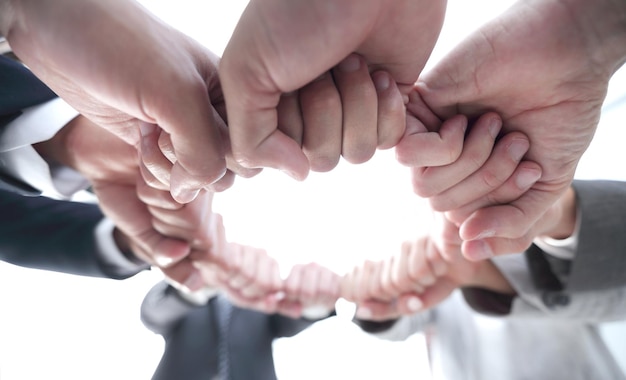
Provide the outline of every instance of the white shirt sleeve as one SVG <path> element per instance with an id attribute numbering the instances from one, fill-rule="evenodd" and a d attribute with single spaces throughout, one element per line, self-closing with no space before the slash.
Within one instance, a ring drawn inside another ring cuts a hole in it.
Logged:
<path id="1" fill-rule="evenodd" d="M 51 139 L 57 132 L 78 115 L 77 111 L 72 108 L 60 98 L 56 98 L 45 103 L 25 109 L 21 115 L 6 126 L 0 134 L 0 170 L 40 190 L 45 195 L 57 198 L 68 198 L 78 191 L 88 188 L 89 183 L 82 175 L 70 168 L 62 166 L 50 166 L 36 151 L 31 145 Z"/>
<path id="2" fill-rule="evenodd" d="M 567 260 L 573 260 L 578 246 L 578 235 L 579 237 L 581 219 L 580 210 L 577 210 L 576 222 L 574 230 L 571 236 L 565 239 L 555 239 L 547 237 L 538 237 L 534 239 L 534 243 L 543 251 L 548 254 L 557 258 Z"/>
<path id="3" fill-rule="evenodd" d="M 129 272 L 138 271 L 145 269 L 146 265 L 138 264 L 131 261 L 120 251 L 114 240 L 113 233 L 115 226 L 111 220 L 105 217 L 96 227 L 94 233 L 99 256 L 104 263 L 108 266 L 118 268 L 123 272 Z"/>

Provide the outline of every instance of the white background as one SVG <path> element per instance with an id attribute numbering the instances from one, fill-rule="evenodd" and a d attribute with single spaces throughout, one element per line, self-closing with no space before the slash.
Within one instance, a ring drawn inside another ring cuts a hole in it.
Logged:
<path id="1" fill-rule="evenodd" d="M 265 248 L 287 267 L 294 263 L 315 260 L 340 272 L 366 257 L 380 257 L 396 250 L 403 239 L 413 237 L 428 227 L 429 214 L 425 204 L 412 195 L 407 170 L 394 162 L 393 151 L 384 151 L 365 165 L 353 166 L 342 162 L 334 172 L 311 175 L 304 183 L 297 183 L 281 174 L 269 171 L 251 180 L 239 180 L 231 190 L 217 197 L 215 209 L 224 215 L 229 239 Z M 158 272 L 143 273 L 124 281 L 85 278 L 18 268 L 0 263 L 0 380 L 70 380 L 149 379 L 160 357 L 163 347 L 162 339 L 145 329 L 139 320 L 139 305 L 148 289 L 161 278 Z M 277 342 L 275 349 L 277 371 L 282 379 L 415 379 L 429 377 L 423 338 L 419 334 L 403 343 L 382 342 L 360 333 L 349 321 L 348 314 L 318 324 L 296 337 Z M 144 4 L 166 21 L 197 39 L 217 54 L 221 54 L 246 1 L 143 0 Z M 614 106 L 606 115 L 592 145 L 580 164 L 578 177 L 624 179 L 624 111 Z M 511 4 L 511 0 L 478 1 L 450 0 L 444 30 L 433 56 L 434 61 L 467 33 Z M 625 76 L 619 72 L 606 104 L 623 100 Z M 626 341 L 611 332 L 615 342 Z"/>

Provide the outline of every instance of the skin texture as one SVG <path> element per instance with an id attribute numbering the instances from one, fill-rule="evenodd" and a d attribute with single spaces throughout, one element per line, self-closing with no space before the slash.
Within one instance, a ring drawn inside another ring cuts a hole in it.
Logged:
<path id="1" fill-rule="evenodd" d="M 459 226 L 463 244 L 463 252 L 467 258 L 478 259 L 520 251 L 529 245 L 533 235 L 530 228 L 554 202 L 565 192 L 572 180 L 577 163 L 593 137 L 610 77 L 625 60 L 626 3 L 611 0 L 592 2 L 577 0 L 562 1 L 535 0 L 520 2 L 469 36 L 419 81 L 418 90 L 426 104 L 440 117 L 445 118 L 460 113 L 472 118 L 489 110 L 497 112 L 503 119 L 503 131 L 521 131 L 529 137 L 531 146 L 525 158 L 540 164 L 543 175 L 526 194 L 510 202 L 504 202 L 507 194 L 491 197 L 494 207 L 482 208 L 476 211 L 466 208 L 455 210 L 460 204 L 452 198 L 453 193 L 443 193 L 429 182 L 427 172 L 414 170 L 414 187 L 420 196 L 435 197 L 435 208 L 447 212 L 448 218 Z"/>
<path id="2" fill-rule="evenodd" d="M 366 1 L 344 0 L 305 1 L 253 0 L 246 8 L 225 50 L 220 66 L 220 74 L 229 117 L 229 127 L 234 157 L 244 168 L 270 167 L 282 170 L 297 179 L 304 179 L 310 169 L 325 170 L 325 165 L 318 166 L 315 159 L 310 161 L 297 140 L 280 128 L 277 109 L 282 95 L 301 89 L 307 92 L 322 92 L 326 73 L 353 53 L 360 54 L 370 73 L 381 70 L 389 73 L 404 95 L 408 94 L 428 58 L 441 29 L 446 1 L 370 0 Z M 347 134 L 351 136 L 358 130 L 372 130 L 372 125 L 358 126 L 359 118 L 350 116 L 340 119 Z M 338 105 L 339 98 L 327 98 L 327 105 L 338 114 L 341 109 L 345 115 L 353 115 L 354 104 L 347 102 Z M 362 161 L 368 156 L 348 146 L 344 151 L 351 160 Z M 319 133 L 319 126 L 304 124 L 304 135 Z M 340 80 L 337 88 L 344 88 Z M 413 42 L 410 46 L 406 44 L 407 39 Z"/>

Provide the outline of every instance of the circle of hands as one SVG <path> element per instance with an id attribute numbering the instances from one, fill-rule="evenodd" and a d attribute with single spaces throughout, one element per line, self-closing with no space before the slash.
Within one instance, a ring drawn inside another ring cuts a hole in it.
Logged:
<path id="1" fill-rule="evenodd" d="M 3 30 L 16 54 L 58 94 L 88 118 L 63 131 L 74 166 L 91 180 L 103 211 L 114 221 L 134 253 L 143 260 L 162 269 L 168 278 L 191 289 L 207 284 L 223 287 L 235 302 L 255 308 L 295 315 L 302 307 L 315 304 L 329 305 L 340 296 L 361 304 L 361 314 L 378 318 L 431 305 L 452 288 L 473 282 L 482 269 L 480 259 L 524 250 L 538 233 L 554 222 L 553 211 L 573 178 L 576 165 L 593 136 L 610 77 L 623 61 L 611 44 L 620 42 L 611 22 L 590 26 L 583 23 L 614 15 L 609 2 L 520 1 L 497 18 L 481 27 L 426 73 L 421 73 L 442 27 L 446 1 L 377 0 L 364 5 L 358 1 L 298 1 L 285 8 L 282 3 L 253 0 L 245 10 L 221 60 L 198 43 L 161 22 L 133 2 L 82 1 L 80 5 L 85 25 L 95 16 L 99 25 L 117 25 L 127 17 L 135 28 L 113 28 L 107 33 L 73 33 L 71 20 L 58 23 L 57 34 L 73 36 L 50 44 L 48 29 L 20 29 L 25 25 L 48 25 L 37 18 L 52 12 L 62 19 L 75 13 L 53 12 L 45 7 L 59 7 L 60 2 L 31 2 L 15 10 L 33 23 L 16 23 Z M 440 230 L 401 247 L 400 253 L 380 262 L 365 262 L 341 278 L 318 266 L 297 266 L 285 281 L 279 279 L 276 263 L 257 250 L 226 242 L 215 231 L 211 192 L 230 188 L 236 176 L 251 177 L 265 167 L 277 168 L 302 181 L 310 171 L 328 171 L 335 167 L 341 157 L 352 163 L 366 163 L 378 149 L 394 148 L 399 162 L 411 168 L 413 189 L 443 218 Z M 78 48 L 88 53 L 79 55 L 65 54 Z M 342 41 L 336 44 L 320 44 L 315 41 Z M 109 66 L 110 56 L 120 60 Z M 283 33 L 286 24 L 294 33 Z"/>

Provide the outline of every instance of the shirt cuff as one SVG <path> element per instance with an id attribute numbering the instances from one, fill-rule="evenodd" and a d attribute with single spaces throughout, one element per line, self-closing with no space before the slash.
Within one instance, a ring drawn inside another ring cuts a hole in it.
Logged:
<path id="1" fill-rule="evenodd" d="M 24 110 L 21 116 L 7 125 L 0 135 L 0 170 L 38 189 L 45 195 L 57 198 L 69 198 L 78 191 L 88 188 L 89 182 L 81 175 L 69 167 L 61 166 L 50 166 L 36 151 L 31 145 L 51 139 L 57 132 L 78 115 L 77 111 L 58 98 Z"/>
<path id="2" fill-rule="evenodd" d="M 113 233 L 115 226 L 111 220 L 107 218 L 104 218 L 96 227 L 94 233 L 99 256 L 105 265 L 114 268 L 118 268 L 120 272 L 138 272 L 146 268 L 146 264 L 137 264 L 128 259 L 120 250 L 114 240 Z"/>
<path id="3" fill-rule="evenodd" d="M 575 257 L 575 253 L 578 247 L 578 239 L 580 230 L 581 218 L 581 210 L 577 210 L 575 227 L 571 236 L 564 239 L 556 239 L 544 236 L 535 238 L 534 243 L 545 253 L 557 258 L 565 260 L 573 260 Z"/>

